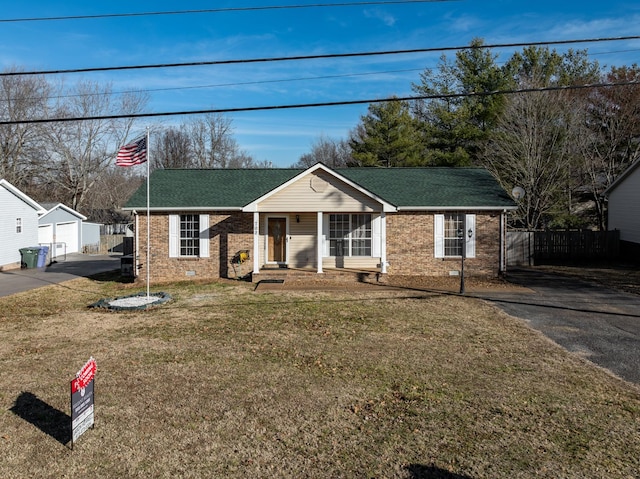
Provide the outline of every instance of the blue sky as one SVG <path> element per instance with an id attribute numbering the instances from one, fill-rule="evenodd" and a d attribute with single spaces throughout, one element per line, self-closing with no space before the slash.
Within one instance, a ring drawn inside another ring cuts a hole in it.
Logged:
<path id="1" fill-rule="evenodd" d="M 460 46 L 478 36 L 493 44 L 640 35 L 640 3 L 628 1 L 538 1 L 534 2 L 461 0 L 424 3 L 320 7 L 74 20 L 0 23 L 0 68 L 17 66 L 29 71 L 125 65 L 155 64 Z M 150 90 L 149 111 L 160 112 L 343 101 L 411 95 L 411 82 L 419 82 L 419 72 L 437 65 L 440 53 L 418 54 L 288 62 L 278 62 L 64 75 L 67 85 L 80 80 L 111 82 L 115 91 Z M 239 146 L 259 161 L 269 161 L 278 168 L 292 165 L 322 135 L 336 139 L 345 138 L 367 110 L 367 104 L 359 105 L 258 112 L 241 112 L 230 115 Z M 283 0 L 90 2 L 34 0 L 4 4 L 0 19 L 128 13 L 336 3 L 322 0 Z M 621 41 L 571 46 L 588 49 L 593 59 L 606 66 L 639 63 L 640 41 Z M 181 116 L 139 121 L 140 132 L 148 124 L 162 122 L 169 124 L 189 120 Z M 512 50 L 497 51 L 500 60 L 507 60 Z"/>

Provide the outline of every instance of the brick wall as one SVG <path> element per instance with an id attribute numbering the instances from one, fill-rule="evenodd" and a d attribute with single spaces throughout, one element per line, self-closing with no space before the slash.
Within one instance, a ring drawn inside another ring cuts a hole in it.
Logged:
<path id="1" fill-rule="evenodd" d="M 160 213 L 151 215 L 151 270 L 150 279 L 152 283 L 186 280 L 208 280 L 236 276 L 230 261 L 239 250 L 248 249 L 253 259 L 253 213 L 229 212 L 218 212 L 209 216 L 209 236 L 210 256 L 206 258 L 169 258 L 169 215 Z M 387 257 L 389 264 L 388 275 L 448 276 L 451 271 L 460 271 L 460 258 L 434 258 L 434 212 L 403 212 L 387 215 Z M 465 276 L 497 276 L 499 271 L 500 251 L 500 213 L 470 212 L 476 214 L 476 257 L 465 259 Z M 139 270 L 138 281 L 146 282 L 146 215 L 140 215 L 138 220 L 140 231 L 139 261 L 141 266 Z"/>
<path id="2" fill-rule="evenodd" d="M 387 259 L 389 263 L 388 275 L 397 275 L 449 276 L 450 271 L 460 271 L 461 262 L 459 258 L 434 258 L 434 212 L 402 212 L 387 215 Z M 465 275 L 472 276 L 497 276 L 499 272 L 500 250 L 500 214 L 468 211 L 476 214 L 476 257 L 465 259 Z"/>
<path id="3" fill-rule="evenodd" d="M 210 254 L 208 258 L 169 258 L 169 214 L 151 214 L 150 233 L 150 282 L 154 283 L 185 280 L 203 280 L 233 277 L 234 272 L 230 262 L 236 252 L 242 249 L 252 250 L 253 244 L 252 214 L 248 214 L 237 212 L 219 212 L 209 215 L 209 250 Z M 146 282 L 146 227 L 146 215 L 140 215 L 138 220 L 139 228 L 139 262 L 141 266 L 138 272 L 138 281 Z M 192 214 L 207 214 L 204 212 L 188 212 Z"/>

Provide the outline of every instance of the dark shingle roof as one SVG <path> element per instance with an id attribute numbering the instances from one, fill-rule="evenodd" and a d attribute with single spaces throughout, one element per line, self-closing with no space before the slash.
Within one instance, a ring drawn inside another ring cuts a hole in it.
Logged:
<path id="1" fill-rule="evenodd" d="M 485 207 L 508 208 L 516 205 L 487 170 L 479 168 L 426 168 L 346 168 L 333 170 L 368 191 L 397 207 L 410 208 L 424 208 Z M 168 169 L 154 171 L 150 178 L 151 189 L 150 207 L 154 209 L 207 208 L 223 209 L 227 208 L 234 209 L 241 208 L 266 194 L 305 171 L 300 169 Z M 142 184 L 125 205 L 126 209 L 141 209 L 146 207 L 146 185 Z"/>
<path id="2" fill-rule="evenodd" d="M 337 171 L 366 189 L 375 193 L 390 203 L 398 207 L 513 207 L 514 202 L 488 171 L 481 168 L 450 168 L 427 167 L 423 168 L 356 168 Z"/>

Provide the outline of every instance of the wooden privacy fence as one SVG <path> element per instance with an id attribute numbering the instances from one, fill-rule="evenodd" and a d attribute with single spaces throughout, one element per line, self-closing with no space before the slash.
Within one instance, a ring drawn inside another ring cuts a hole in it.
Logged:
<path id="1" fill-rule="evenodd" d="M 104 254 L 121 253 L 125 255 L 129 254 L 133 254 L 133 242 L 134 238 L 121 235 L 101 235 L 100 240 L 100 246 L 99 253 Z"/>
<path id="2" fill-rule="evenodd" d="M 540 264 L 548 262 L 566 262 L 592 260 L 612 260 L 619 256 L 620 235 L 618 230 L 604 231 L 576 230 L 578 231 L 513 231 L 507 233 L 507 265 L 518 266 Z"/>

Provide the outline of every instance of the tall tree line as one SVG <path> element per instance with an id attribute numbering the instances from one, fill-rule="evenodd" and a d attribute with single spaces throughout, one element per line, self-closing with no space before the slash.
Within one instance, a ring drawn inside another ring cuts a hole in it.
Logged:
<path id="1" fill-rule="evenodd" d="M 350 151 L 346 166 L 406 167 L 411 166 L 482 166 L 488 168 L 508 192 L 518 185 L 527 192 L 520 202 L 514 223 L 526 228 L 595 226 L 604 230 L 606 215 L 603 191 L 640 155 L 640 85 L 614 86 L 572 89 L 567 87 L 600 83 L 640 82 L 640 68 L 636 65 L 611 68 L 607 73 L 582 50 L 559 53 L 544 47 L 528 47 L 513 54 L 504 64 L 498 64 L 498 56 L 483 46 L 483 40 L 475 39 L 468 49 L 459 51 L 453 59 L 442 56 L 436 69 L 424 71 L 412 88 L 418 99 L 410 102 L 393 100 L 369 105 L 367 113 L 349 134 L 348 143 Z"/>

